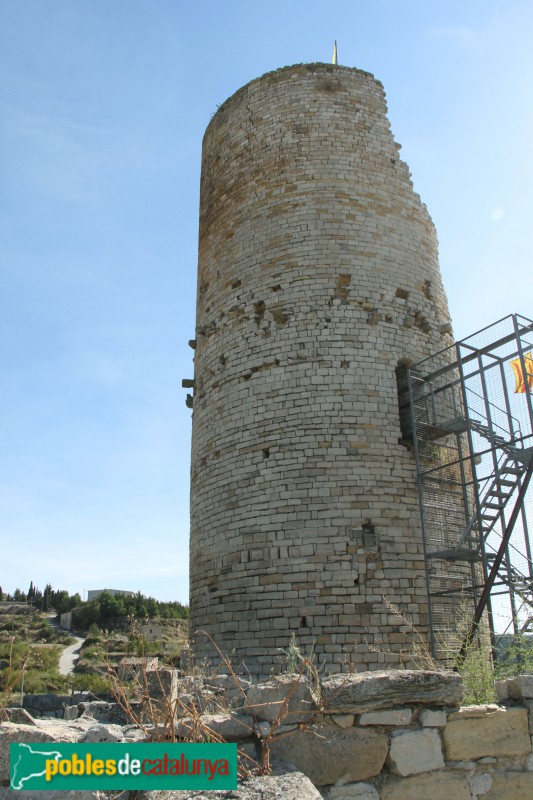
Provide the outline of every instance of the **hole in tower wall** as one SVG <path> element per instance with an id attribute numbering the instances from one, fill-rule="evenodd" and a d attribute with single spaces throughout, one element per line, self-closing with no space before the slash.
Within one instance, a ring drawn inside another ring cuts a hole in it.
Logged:
<path id="1" fill-rule="evenodd" d="M 268 448 L 262 450 L 263 458 L 264 459 L 268 459 L 270 456 L 270 449 Z"/>
<path id="2" fill-rule="evenodd" d="M 412 445 L 413 437 L 408 380 L 408 369 L 413 366 L 413 362 L 408 359 L 400 359 L 395 369 L 396 377 L 399 412 L 399 419 L 401 436 L 398 442 L 406 447 Z"/>
<path id="3" fill-rule="evenodd" d="M 262 320 L 264 316 L 265 310 L 265 304 L 262 300 L 258 302 L 254 303 L 254 318 L 258 326 Z"/>

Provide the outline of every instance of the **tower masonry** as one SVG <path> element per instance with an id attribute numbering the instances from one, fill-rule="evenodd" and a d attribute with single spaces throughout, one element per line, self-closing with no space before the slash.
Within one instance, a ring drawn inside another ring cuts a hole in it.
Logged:
<path id="1" fill-rule="evenodd" d="M 287 67 L 262 76 L 240 89 L 220 107 L 208 126 L 203 142 L 191 474 L 191 631 L 205 631 L 235 665 L 243 661 L 254 676 L 268 675 L 280 662 L 294 632 L 302 652 L 313 653 L 327 671 L 375 669 L 396 664 L 409 642 L 389 604 L 397 606 L 424 634 L 428 624 L 428 603 L 414 457 L 401 438 L 396 370 L 451 345 L 451 325 L 439 270 L 434 226 L 413 185 L 390 130 L 383 87 L 369 72 L 322 63 Z M 209 638 L 199 633 L 193 642 L 196 658 L 214 662 L 216 654 Z"/>

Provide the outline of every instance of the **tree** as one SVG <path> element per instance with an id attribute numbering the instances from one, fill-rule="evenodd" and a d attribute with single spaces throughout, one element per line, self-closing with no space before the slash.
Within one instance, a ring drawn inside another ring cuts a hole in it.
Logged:
<path id="1" fill-rule="evenodd" d="M 59 590 L 52 593 L 51 603 L 51 607 L 53 607 L 58 615 L 60 615 L 70 610 L 70 599 L 68 591 L 64 590 Z"/>
<path id="2" fill-rule="evenodd" d="M 53 592 L 52 585 L 49 583 L 47 583 L 43 592 L 42 607 L 41 605 L 43 611 L 47 611 L 51 608 L 51 604 Z"/>

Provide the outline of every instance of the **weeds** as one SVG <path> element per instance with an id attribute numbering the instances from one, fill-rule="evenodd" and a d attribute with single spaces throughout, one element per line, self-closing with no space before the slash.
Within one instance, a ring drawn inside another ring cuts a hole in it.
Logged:
<path id="1" fill-rule="evenodd" d="M 0 721 L 6 718 L 5 710 L 10 704 L 12 700 L 12 696 L 15 691 L 21 684 L 23 676 L 27 667 L 28 660 L 30 656 L 30 649 L 29 647 L 24 658 L 15 665 L 15 637 L 12 637 L 9 647 L 7 663 L 7 667 L 3 671 L 1 676 L 0 693 Z"/>
<path id="2" fill-rule="evenodd" d="M 496 698 L 495 686 L 495 672 L 489 639 L 478 632 L 470 641 L 467 637 L 471 621 L 471 615 L 465 602 L 460 605 L 454 629 L 450 631 L 446 637 L 441 637 L 437 643 L 438 650 L 442 655 L 442 660 L 436 659 L 433 655 L 428 641 L 405 615 L 393 604 L 384 597 L 383 601 L 388 610 L 400 621 L 402 626 L 411 637 L 411 648 L 398 654 L 402 663 L 410 662 L 415 669 L 432 670 L 441 670 L 444 662 L 452 665 L 453 669 L 461 674 L 465 689 L 464 703 L 473 705 L 493 702 Z M 463 657 L 459 658 L 462 645 L 466 639 L 466 646 Z"/>
<path id="3" fill-rule="evenodd" d="M 197 632 L 209 639 L 219 657 L 227 678 L 225 687 L 211 681 L 205 672 L 178 676 L 178 671 L 161 665 L 154 669 L 147 669 L 145 661 L 133 683 L 128 683 L 119 677 L 115 668 L 108 661 L 108 674 L 112 683 L 115 700 L 126 716 L 143 734 L 148 741 L 225 742 L 224 738 L 210 721 L 209 714 L 235 714 L 248 739 L 258 741 L 260 752 L 258 761 L 240 748 L 238 770 L 240 778 L 255 774 L 268 774 L 270 770 L 270 747 L 272 743 L 293 734 L 294 730 L 280 730 L 289 712 L 289 705 L 300 682 L 309 680 L 312 697 L 318 703 L 320 695 L 318 672 L 311 660 L 302 655 L 294 636 L 291 641 L 288 665 L 292 666 L 290 673 L 294 677 L 272 723 L 260 724 L 257 706 L 249 702 L 245 689 L 247 682 L 238 676 L 228 656 L 222 653 L 210 636 L 204 632 Z"/>

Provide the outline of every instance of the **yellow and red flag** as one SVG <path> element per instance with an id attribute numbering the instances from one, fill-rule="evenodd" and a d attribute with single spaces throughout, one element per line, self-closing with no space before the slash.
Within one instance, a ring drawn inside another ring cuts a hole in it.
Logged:
<path id="1" fill-rule="evenodd" d="M 513 370 L 516 382 L 515 393 L 526 393 L 526 380 L 529 391 L 533 391 L 533 362 L 532 353 L 531 351 L 523 355 L 525 370 L 525 376 L 522 367 L 521 359 L 517 358 L 511 361 L 510 364 Z"/>

